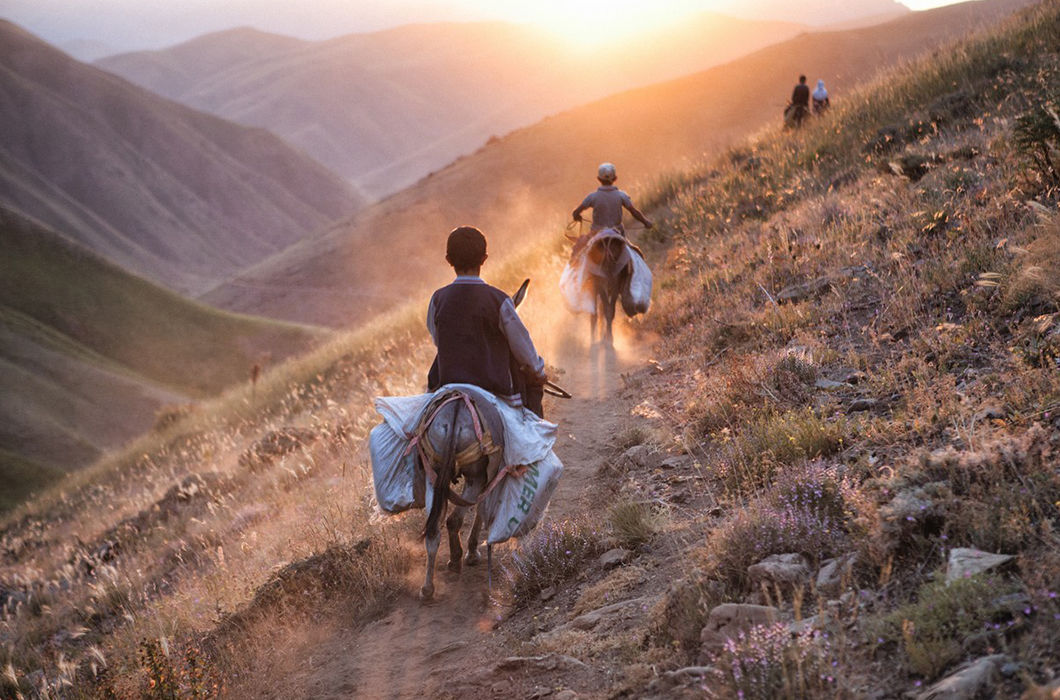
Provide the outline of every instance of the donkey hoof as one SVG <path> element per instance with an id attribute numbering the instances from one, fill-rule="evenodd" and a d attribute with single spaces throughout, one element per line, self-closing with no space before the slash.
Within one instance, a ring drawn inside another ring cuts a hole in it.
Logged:
<path id="1" fill-rule="evenodd" d="M 477 566 L 480 562 L 480 555 L 476 552 L 470 552 L 466 555 L 465 562 L 468 566 Z"/>
<path id="2" fill-rule="evenodd" d="M 434 589 L 434 585 L 425 585 L 421 588 L 420 595 L 421 599 L 425 601 L 430 601 L 433 597 Z"/>
<path id="3" fill-rule="evenodd" d="M 447 565 L 448 570 L 456 573 L 460 573 L 462 567 L 461 565 L 461 561 L 458 557 L 457 559 L 450 560 Z"/>

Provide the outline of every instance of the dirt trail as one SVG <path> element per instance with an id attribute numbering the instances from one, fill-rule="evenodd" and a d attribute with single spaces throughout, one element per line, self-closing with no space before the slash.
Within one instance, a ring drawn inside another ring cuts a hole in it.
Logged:
<path id="1" fill-rule="evenodd" d="M 459 682 L 466 695 L 469 680 L 512 652 L 492 630 L 506 610 L 487 598 L 485 555 L 481 566 L 466 567 L 458 577 L 445 569 L 449 549 L 443 535 L 434 601 L 424 603 L 416 596 L 423 579 L 423 549 L 421 544 L 409 542 L 410 556 L 417 557 L 404 592 L 387 616 L 363 629 L 347 629 L 313 646 L 313 657 L 296 679 L 289 677 L 279 695 L 321 698 L 405 698 L 446 697 L 453 682 Z M 574 399 L 546 401 L 547 417 L 560 425 L 556 449 L 566 468 L 552 500 L 548 517 L 560 518 L 588 511 L 594 477 L 601 458 L 628 415 L 629 406 L 618 395 L 623 384 L 621 374 L 639 366 L 639 361 L 619 334 L 615 348 L 587 347 L 585 319 L 572 319 L 561 324 L 562 339 L 548 359 L 564 372 L 557 381 L 575 395 Z M 474 689 L 474 697 L 511 693 L 512 686 L 497 677 Z M 494 548 L 493 587 L 502 585 L 500 560 L 512 550 L 507 543 Z"/>

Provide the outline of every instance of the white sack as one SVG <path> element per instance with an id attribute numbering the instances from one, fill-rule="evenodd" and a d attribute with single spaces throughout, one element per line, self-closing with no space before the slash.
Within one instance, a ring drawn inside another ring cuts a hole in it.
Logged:
<path id="1" fill-rule="evenodd" d="M 415 454 L 402 456 L 424 411 L 436 395 L 456 388 L 487 401 L 497 408 L 503 423 L 503 465 L 531 465 L 548 459 L 556 439 L 557 425 L 541 419 L 525 408 L 513 405 L 476 386 L 464 384 L 450 384 L 440 388 L 434 393 L 403 397 L 376 397 L 375 408 L 383 416 L 384 422 L 372 430 L 369 441 L 376 497 L 381 509 L 389 513 L 398 513 L 413 507 L 430 507 L 431 488 L 425 489 L 425 503 L 417 503 L 415 499 Z M 495 488 L 495 493 L 502 490 L 506 482 L 512 480 L 510 476 Z"/>
<path id="2" fill-rule="evenodd" d="M 482 503 L 488 545 L 500 543 L 512 537 L 522 537 L 529 533 L 538 523 L 544 514 L 563 470 L 563 465 L 554 452 L 550 452 L 544 459 L 529 466 L 522 476 L 508 475 Z"/>
<path id="3" fill-rule="evenodd" d="M 626 314 L 631 317 L 637 314 L 646 313 L 650 307 L 652 286 L 652 274 L 650 269 L 639 251 L 627 245 L 632 263 L 632 272 L 627 286 L 622 295 L 622 306 Z"/>
<path id="4" fill-rule="evenodd" d="M 579 255 L 573 262 L 566 265 L 561 275 L 559 285 L 563 297 L 569 309 L 574 313 L 595 313 L 595 300 L 592 290 L 585 285 L 587 273 L 586 265 L 587 259 L 585 255 Z"/>
<path id="5" fill-rule="evenodd" d="M 416 456 L 414 452 L 404 455 L 408 442 L 404 435 L 394 430 L 386 421 L 371 430 L 369 442 L 376 499 L 382 511 L 394 514 L 402 512 L 416 505 L 414 494 L 415 462 Z"/>

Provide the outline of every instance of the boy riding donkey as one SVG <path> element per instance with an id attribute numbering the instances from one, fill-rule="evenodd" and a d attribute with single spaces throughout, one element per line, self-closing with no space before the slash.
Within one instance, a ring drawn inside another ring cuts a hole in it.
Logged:
<path id="1" fill-rule="evenodd" d="M 613 185 L 617 177 L 615 166 L 607 161 L 599 166 L 597 178 L 601 186 L 586 196 L 580 205 L 572 211 L 573 221 L 582 222 L 581 214 L 586 209 L 592 208 L 592 220 L 589 233 L 578 237 L 575 241 L 571 256 L 572 262 L 593 236 L 600 231 L 609 228 L 615 230 L 624 236 L 625 232 L 622 221 L 623 217 L 623 209 L 627 209 L 631 215 L 649 229 L 655 226 L 633 204 L 628 194 Z"/>
<path id="2" fill-rule="evenodd" d="M 477 228 L 464 226 L 453 230 L 447 239 L 446 260 L 454 269 L 457 278 L 450 284 L 436 291 L 429 302 L 426 324 L 438 350 L 436 365 L 429 374 L 428 387 L 432 392 L 444 384 L 463 383 L 476 385 L 502 398 L 519 397 L 526 408 L 543 418 L 543 387 L 547 380 L 544 361 L 538 354 L 527 330 L 517 314 L 512 299 L 504 292 L 485 283 L 479 276 L 481 267 L 487 258 L 485 237 Z"/>

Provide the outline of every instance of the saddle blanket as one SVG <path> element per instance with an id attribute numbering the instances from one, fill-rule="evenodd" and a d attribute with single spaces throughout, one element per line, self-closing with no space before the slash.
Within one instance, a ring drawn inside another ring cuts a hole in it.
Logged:
<path id="1" fill-rule="evenodd" d="M 425 488 L 423 471 L 417 467 L 417 451 L 407 449 L 425 410 L 437 396 L 458 389 L 495 407 L 503 423 L 503 442 L 502 465 L 508 467 L 527 466 L 521 475 L 509 474 L 482 502 L 488 543 L 496 543 L 528 533 L 541 517 L 562 472 L 562 464 L 552 451 L 556 439 L 557 425 L 541 419 L 525 408 L 513 405 L 476 386 L 464 384 L 448 384 L 431 393 L 402 397 L 376 397 L 375 407 L 384 420 L 370 432 L 369 442 L 376 499 L 382 511 L 394 514 L 413 508 L 430 507 L 431 489 Z"/>

